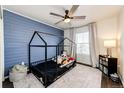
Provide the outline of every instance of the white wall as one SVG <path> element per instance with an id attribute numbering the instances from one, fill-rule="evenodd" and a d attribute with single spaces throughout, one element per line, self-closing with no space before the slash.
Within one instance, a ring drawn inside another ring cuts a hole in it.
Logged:
<path id="1" fill-rule="evenodd" d="M 70 32 L 69 34 L 70 29 L 66 29 L 68 30 L 64 30 L 64 37 L 66 37 L 70 38 Z"/>
<path id="2" fill-rule="evenodd" d="M 102 20 L 98 21 L 97 24 L 98 40 L 99 38 L 98 42 L 99 40 L 98 44 L 99 43 L 100 54 L 106 54 L 106 48 L 104 46 L 104 39 L 117 39 L 118 27 L 118 15 L 115 15 L 115 16 Z M 112 48 L 112 56 L 117 57 L 117 48 Z M 65 30 L 65 35 L 64 33 L 65 37 L 69 37 L 69 32 L 68 34 L 69 30 Z"/>
<path id="3" fill-rule="evenodd" d="M 0 54 L 0 87 L 2 87 L 2 72 L 1 59 L 1 52 Z M 0 18 L 0 43 L 1 41 L 1 30 L 2 24 L 2 20 Z M 0 53 L 1 51 L 1 42 L 0 44 Z"/>
<path id="4" fill-rule="evenodd" d="M 64 32 L 64 39 L 66 37 L 70 39 L 71 39 L 70 33 L 70 29 L 66 30 Z M 68 54 L 70 50 L 70 48 L 66 47 L 65 48 L 64 46 L 64 50 L 67 50 Z M 69 41 L 64 41 L 64 45 L 69 45 Z"/>
<path id="5" fill-rule="evenodd" d="M 123 12 L 119 15 L 121 16 L 117 15 L 113 16 L 109 18 L 107 18 L 103 20 L 98 21 L 96 22 L 97 24 L 98 39 L 100 40 L 98 40 L 99 46 L 100 54 L 106 54 L 106 48 L 104 46 L 104 39 L 116 39 L 120 38 L 121 41 L 120 46 L 119 43 L 118 41 L 117 43 L 119 46 L 117 46 L 117 47 L 112 49 L 112 55 L 113 57 L 117 57 L 118 59 L 118 71 L 121 75 L 123 78 L 124 81 L 124 55 L 123 57 L 124 53 L 124 9 L 120 12 Z M 68 31 L 70 30 L 66 30 L 65 32 L 65 36 L 67 36 L 68 38 L 69 34 Z M 119 16 L 120 18 L 120 26 L 119 23 Z M 120 29 L 120 34 L 119 31 L 119 27 Z M 121 58 L 118 56 L 121 55 Z M 121 53 L 118 52 L 121 51 Z M 121 48 L 118 47 L 120 47 L 121 45 Z"/>
<path id="6" fill-rule="evenodd" d="M 97 22 L 97 28 L 98 34 L 99 44 L 100 54 L 106 54 L 106 48 L 104 46 L 104 40 L 107 39 L 117 39 L 118 25 L 118 16 L 114 16 L 109 18 L 108 18 Z M 117 57 L 117 48 L 112 48 L 112 56 Z"/>
<path id="7" fill-rule="evenodd" d="M 72 37 L 74 29 L 72 28 L 73 29 L 68 29 L 64 31 L 64 37 L 66 37 L 73 41 L 74 41 L 74 38 Z M 64 47 L 64 50 L 67 50 L 67 53 L 70 54 L 72 53 L 71 48 L 72 47 Z M 71 45 L 72 43 L 70 41 L 66 40 L 64 41 L 64 45 Z"/>
<path id="8" fill-rule="evenodd" d="M 124 8 L 123 6 L 120 12 L 119 19 L 119 25 L 118 38 L 119 43 L 118 44 L 118 52 L 119 56 L 118 54 L 119 59 L 120 69 L 119 70 L 120 72 L 123 85 L 124 85 Z"/>
<path id="9" fill-rule="evenodd" d="M 103 40 L 106 39 L 117 39 L 117 47 L 112 50 L 113 54 L 113 56 L 117 57 L 118 59 L 118 73 L 120 76 L 120 77 L 122 80 L 123 86 L 124 84 L 124 6 L 121 10 L 119 15 L 115 16 L 112 17 L 101 21 L 97 22 L 98 34 L 99 39 L 100 53 L 102 54 L 106 54 L 106 50 L 103 45 Z"/>

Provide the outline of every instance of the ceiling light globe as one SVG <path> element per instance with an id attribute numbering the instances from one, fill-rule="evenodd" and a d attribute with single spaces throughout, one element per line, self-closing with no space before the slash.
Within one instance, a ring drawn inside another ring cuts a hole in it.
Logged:
<path id="1" fill-rule="evenodd" d="M 70 22 L 70 19 L 68 18 L 63 21 L 66 23 Z"/>

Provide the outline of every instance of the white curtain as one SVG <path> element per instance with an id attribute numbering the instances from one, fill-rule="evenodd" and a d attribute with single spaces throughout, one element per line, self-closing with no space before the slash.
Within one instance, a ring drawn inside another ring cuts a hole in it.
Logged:
<path id="1" fill-rule="evenodd" d="M 72 51 L 75 49 L 72 49 L 73 47 L 67 49 L 66 47 L 66 50 L 68 50 L 68 53 L 73 55 L 74 54 L 76 53 L 77 57 L 77 61 L 85 64 L 92 65 L 92 67 L 94 67 L 98 66 L 98 61 L 99 49 L 97 35 L 97 30 L 96 23 L 89 23 L 91 24 L 78 28 L 72 28 L 65 31 L 65 37 L 67 37 L 78 44 L 76 45 L 79 45 L 79 48 L 77 50 L 79 51 Z M 79 39 L 78 41 L 81 41 L 80 43 L 78 42 L 77 43 L 77 36 Z M 73 45 L 68 42 L 65 43 L 68 44 L 72 46 Z M 78 36 L 79 34 L 80 36 Z M 81 36 L 81 38 L 79 37 Z"/>
<path id="2" fill-rule="evenodd" d="M 77 56 L 75 55 L 76 51 L 74 44 L 67 40 L 63 43 L 66 45 L 69 45 L 71 47 L 64 47 L 65 51 L 66 49 L 68 53 L 71 57 L 73 57 Z M 75 42 L 75 36 L 74 32 L 75 34 L 74 28 L 71 28 L 67 30 L 63 33 L 65 33 L 64 36 L 68 38 L 74 42 Z"/>
<path id="3" fill-rule="evenodd" d="M 90 48 L 89 46 L 90 50 L 90 56 L 92 64 L 93 67 L 97 67 L 98 66 L 98 62 L 99 48 L 98 43 L 97 32 L 97 28 L 96 23 L 90 23 L 89 26 L 89 44 Z"/>
<path id="4" fill-rule="evenodd" d="M 73 43 L 69 44 L 71 45 L 70 48 L 70 56 L 72 57 L 76 57 L 75 52 L 76 54 L 76 47 L 74 43 Z M 75 42 L 75 33 L 74 28 L 70 28 L 70 40 L 73 40 L 71 41 Z"/>

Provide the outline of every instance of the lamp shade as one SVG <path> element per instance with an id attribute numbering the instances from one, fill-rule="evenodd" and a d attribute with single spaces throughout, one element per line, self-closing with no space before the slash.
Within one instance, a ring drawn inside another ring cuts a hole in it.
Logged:
<path id="1" fill-rule="evenodd" d="M 116 40 L 104 40 L 104 47 L 110 48 L 115 47 L 116 47 Z"/>

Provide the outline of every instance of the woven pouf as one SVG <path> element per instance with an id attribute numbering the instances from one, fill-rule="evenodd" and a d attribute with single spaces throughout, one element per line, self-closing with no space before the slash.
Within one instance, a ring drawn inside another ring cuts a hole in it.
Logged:
<path id="1" fill-rule="evenodd" d="M 15 73 L 10 72 L 9 74 L 9 78 L 10 82 L 15 82 L 23 79 L 26 78 L 27 74 L 27 72 L 13 72 Z"/>

